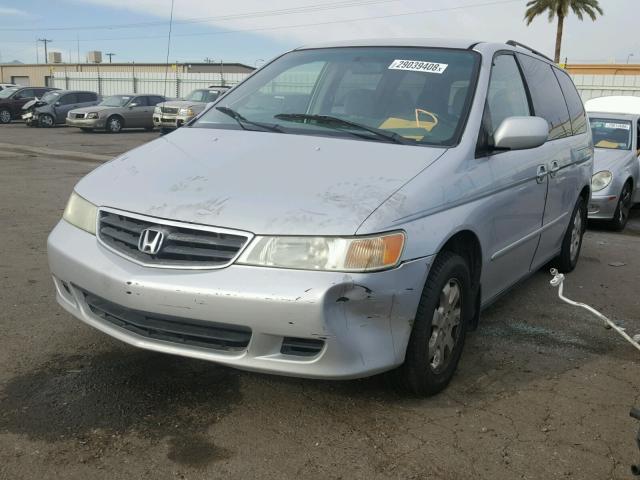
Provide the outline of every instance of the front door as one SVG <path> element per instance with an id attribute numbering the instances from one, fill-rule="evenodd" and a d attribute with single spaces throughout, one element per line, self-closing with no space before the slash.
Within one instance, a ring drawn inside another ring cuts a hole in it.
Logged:
<path id="1" fill-rule="evenodd" d="M 489 175 L 492 191 L 488 193 L 487 211 L 491 212 L 484 218 L 486 234 L 490 240 L 483 270 L 483 301 L 489 301 L 529 273 L 531 264 L 540 238 L 540 228 L 543 216 L 548 183 L 543 152 L 545 145 L 536 149 L 515 151 L 489 152 L 486 158 L 485 175 Z M 483 121 L 487 144 L 491 145 L 493 134 L 505 118 L 515 116 L 531 116 L 531 110 L 524 82 L 514 56 L 509 53 L 499 53 L 494 59 Z"/>

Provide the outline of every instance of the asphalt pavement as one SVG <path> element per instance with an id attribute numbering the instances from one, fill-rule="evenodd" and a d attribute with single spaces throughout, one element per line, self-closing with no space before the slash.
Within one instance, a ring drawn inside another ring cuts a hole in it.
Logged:
<path id="1" fill-rule="evenodd" d="M 639 423 L 629 417 L 629 407 L 640 404 L 640 356 L 632 348 L 583 312 L 558 302 L 547 271 L 540 271 L 482 314 L 480 329 L 469 335 L 458 373 L 446 392 L 427 400 L 407 397 L 393 391 L 382 376 L 356 381 L 334 382 L 295 379 L 242 372 L 209 363 L 138 350 L 107 337 L 68 315 L 56 304 L 45 251 L 46 236 L 58 220 L 75 182 L 100 162 L 31 151 L 30 147 L 111 157 L 156 137 L 158 133 L 87 134 L 67 128 L 33 129 L 17 124 L 0 128 L 0 248 L 0 479 L 277 479 L 294 478 L 323 479 L 628 479 L 630 463 L 640 461 L 634 438 Z M 635 332 L 640 332 L 640 234 L 640 211 L 635 210 L 632 228 L 620 234 L 600 229 L 587 231 L 579 266 L 566 280 L 566 295 L 589 303 Z"/>

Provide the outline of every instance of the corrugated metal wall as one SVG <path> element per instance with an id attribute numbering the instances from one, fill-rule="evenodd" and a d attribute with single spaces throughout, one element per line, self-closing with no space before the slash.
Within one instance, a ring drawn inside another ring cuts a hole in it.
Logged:
<path id="1" fill-rule="evenodd" d="M 103 95 L 138 93 L 166 95 L 168 97 L 183 97 L 193 90 L 199 88 L 205 88 L 212 85 L 223 85 L 232 86 L 238 83 L 249 75 L 244 73 L 184 73 L 167 72 L 166 77 L 164 72 L 150 72 L 146 71 L 140 72 L 54 72 L 53 86 L 62 89 L 85 90 L 95 91 Z"/>
<path id="2" fill-rule="evenodd" d="M 583 101 L 602 96 L 621 95 L 631 95 L 640 96 L 640 75 L 587 75 L 579 74 L 577 75 L 572 75 L 575 84 L 582 97 Z"/>

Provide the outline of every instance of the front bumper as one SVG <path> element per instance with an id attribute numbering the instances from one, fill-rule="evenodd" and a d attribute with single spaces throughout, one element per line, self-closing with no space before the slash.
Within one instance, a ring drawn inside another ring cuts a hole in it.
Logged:
<path id="1" fill-rule="evenodd" d="M 191 116 L 173 115 L 163 113 L 159 114 L 154 113 L 153 118 L 153 122 L 155 127 L 167 129 L 173 129 L 178 128 L 190 121 L 190 120 L 195 117 Z"/>
<path id="2" fill-rule="evenodd" d="M 49 262 L 57 292 L 57 301 L 71 314 L 99 330 L 134 346 L 156 351 L 212 361 L 242 369 L 301 377 L 342 379 L 364 377 L 388 370 L 402 363 L 420 297 L 432 257 L 410 261 L 393 270 L 362 274 L 302 271 L 233 265 L 219 270 L 180 270 L 143 267 L 114 254 L 100 245 L 95 237 L 61 220 L 51 233 L 48 240 Z M 230 352 L 154 339 L 136 334 L 103 320 L 89 309 L 83 294 L 83 290 L 128 309 L 215 323 L 251 328 L 249 344 L 241 351 Z M 284 337 L 324 340 L 322 350 L 313 357 L 299 357 L 280 352 Z"/>
<path id="3" fill-rule="evenodd" d="M 593 195 L 589 203 L 588 212 L 588 218 L 594 220 L 613 220 L 618 201 L 618 196 L 614 195 Z"/>
<path id="4" fill-rule="evenodd" d="M 75 127 L 84 128 L 104 128 L 106 124 L 105 119 L 101 118 L 93 119 L 85 119 L 87 118 L 81 119 L 72 118 L 66 117 L 66 125 Z"/>

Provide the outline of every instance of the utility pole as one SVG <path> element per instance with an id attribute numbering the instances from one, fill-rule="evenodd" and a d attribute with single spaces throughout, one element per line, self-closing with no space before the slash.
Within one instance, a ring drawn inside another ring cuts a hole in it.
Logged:
<path id="1" fill-rule="evenodd" d="M 48 63 L 48 53 L 47 44 L 53 41 L 50 39 L 37 39 L 37 42 L 43 42 L 44 46 L 44 51 L 45 63 Z"/>
<path id="2" fill-rule="evenodd" d="M 105 55 L 109 57 L 109 62 L 111 65 L 112 61 L 112 56 L 114 56 L 117 54 L 113 53 L 105 53 Z"/>
<path id="3" fill-rule="evenodd" d="M 629 53 L 627 57 L 626 64 L 629 64 L 631 57 L 635 56 L 634 55 L 633 53 Z"/>

